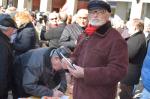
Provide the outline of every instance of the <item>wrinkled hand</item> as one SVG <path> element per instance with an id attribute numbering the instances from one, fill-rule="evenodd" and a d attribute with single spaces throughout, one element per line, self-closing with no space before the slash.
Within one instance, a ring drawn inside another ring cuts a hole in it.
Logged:
<path id="1" fill-rule="evenodd" d="M 53 90 L 53 97 L 60 97 L 64 95 L 63 92 L 62 92 L 58 90 Z"/>
<path id="2" fill-rule="evenodd" d="M 68 69 L 71 74 L 72 75 L 76 78 L 84 78 L 84 68 L 81 67 L 74 64 L 73 65 L 76 69 L 75 70 L 73 69 L 69 66 L 67 66 Z"/>

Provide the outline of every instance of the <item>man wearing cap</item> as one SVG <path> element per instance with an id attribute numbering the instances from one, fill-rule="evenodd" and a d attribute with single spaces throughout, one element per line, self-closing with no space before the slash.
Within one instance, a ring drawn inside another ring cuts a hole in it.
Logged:
<path id="1" fill-rule="evenodd" d="M 8 15 L 4 14 L 0 14 L 0 99 L 7 99 L 8 93 L 9 88 L 10 90 L 10 86 L 8 85 L 11 85 L 11 79 L 10 74 L 11 76 L 11 71 L 13 59 L 13 55 L 12 48 L 10 42 L 10 38 L 12 34 L 15 29 L 15 23 L 13 19 Z"/>
<path id="2" fill-rule="evenodd" d="M 66 91 L 67 85 L 65 74 L 65 72 L 61 64 L 61 58 L 60 54 L 61 52 L 64 56 L 68 57 L 70 52 L 71 52 L 70 50 L 64 47 L 60 47 L 62 48 L 53 49 L 55 48 L 44 48 L 34 49 L 23 54 L 17 57 L 16 62 L 15 60 L 14 79 L 14 88 L 13 92 L 14 96 L 14 99 L 16 99 L 20 97 L 37 96 L 40 97 L 45 96 L 49 96 L 60 97 L 65 94 L 63 93 Z"/>
<path id="3" fill-rule="evenodd" d="M 110 24 L 109 18 L 111 14 L 111 9 L 109 4 L 103 1 L 93 0 L 95 1 L 90 1 L 88 5 L 89 15 L 88 14 L 89 20 L 89 24 L 87 28 L 85 30 L 85 34 L 81 35 L 72 57 L 71 58 L 75 65 L 73 66 L 77 69 L 73 69 L 69 67 L 69 63 L 67 66 L 67 62 L 63 58 L 63 63 L 66 65 L 69 70 L 69 71 L 74 77 L 75 78 L 74 83 L 73 95 L 73 99 L 115 99 L 116 94 L 117 90 L 117 85 L 120 80 L 126 75 L 128 63 L 128 59 L 127 46 L 126 42 L 117 31 L 111 27 L 111 22 Z"/>

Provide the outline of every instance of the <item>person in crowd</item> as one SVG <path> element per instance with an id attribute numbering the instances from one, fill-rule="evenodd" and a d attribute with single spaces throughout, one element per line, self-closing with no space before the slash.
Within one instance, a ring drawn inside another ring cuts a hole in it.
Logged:
<path id="1" fill-rule="evenodd" d="M 59 15 L 59 19 L 58 24 L 65 24 L 66 26 L 67 22 L 68 16 L 66 12 L 61 12 L 60 10 Z"/>
<path id="2" fill-rule="evenodd" d="M 39 40 L 45 40 L 44 35 L 44 34 L 46 31 L 46 25 L 48 21 L 48 17 L 47 13 L 37 12 L 36 15 L 36 26 L 35 26 L 37 33 L 38 31 Z"/>
<path id="3" fill-rule="evenodd" d="M 0 14 L 4 14 L 6 10 L 4 7 L 0 6 Z"/>
<path id="4" fill-rule="evenodd" d="M 46 40 L 44 36 L 47 31 L 52 28 L 56 28 L 58 25 L 58 14 L 55 12 L 53 12 L 49 14 L 48 18 L 48 22 L 44 25 L 43 26 L 41 30 L 40 36 L 41 40 Z"/>
<path id="5" fill-rule="evenodd" d="M 139 79 L 141 75 L 141 71 L 142 65 L 146 52 L 146 42 L 145 37 L 143 32 L 144 28 L 144 24 L 142 20 L 140 19 L 133 19 L 129 21 L 128 26 L 128 31 L 129 29 L 128 34 L 129 32 L 130 36 L 127 41 L 128 49 L 129 62 L 127 75 L 123 78 L 120 84 L 120 88 L 121 90 L 120 95 L 120 99 L 132 99 L 134 94 L 134 85 L 138 84 L 139 83 Z"/>
<path id="6" fill-rule="evenodd" d="M 148 47 L 146 56 L 144 60 L 141 72 L 141 76 L 144 89 L 143 90 L 141 94 L 141 95 L 140 99 L 149 99 L 150 97 L 150 42 L 148 42 Z"/>
<path id="7" fill-rule="evenodd" d="M 34 27 L 36 28 L 37 21 L 36 18 L 36 14 L 33 10 L 32 12 L 30 12 L 31 17 L 31 21 Z"/>
<path id="8" fill-rule="evenodd" d="M 60 38 L 60 44 L 61 46 L 65 46 L 69 48 L 73 51 L 73 50 L 75 47 L 77 43 L 77 40 L 80 34 L 83 33 L 83 32 L 85 29 L 88 23 L 88 10 L 86 9 L 81 9 L 77 12 L 76 17 L 76 21 L 72 24 L 67 25 L 64 30 Z"/>
<path id="9" fill-rule="evenodd" d="M 14 99 L 16 99 L 19 97 L 37 96 L 41 97 L 43 96 L 47 96 L 60 97 L 60 96 L 64 95 L 65 92 L 67 87 L 66 77 L 65 74 L 65 70 L 63 70 L 63 67 L 61 61 L 62 57 L 61 55 L 62 53 L 65 57 L 69 57 L 70 52 L 71 52 L 68 48 L 62 47 L 55 49 L 57 48 L 50 48 L 46 47 L 44 48 L 40 48 L 31 50 L 17 57 L 17 60 L 15 61 L 14 78 L 15 83 L 14 84 L 14 89 L 13 93 L 14 95 Z"/>
<path id="10" fill-rule="evenodd" d="M 114 18 L 114 23 L 113 28 L 115 28 L 121 35 L 125 40 L 129 38 L 130 34 L 129 36 L 128 30 L 123 20 L 115 20 Z"/>
<path id="11" fill-rule="evenodd" d="M 16 7 L 12 6 L 10 7 L 8 7 L 5 12 L 7 14 L 9 14 L 13 19 L 17 11 Z"/>
<path id="12" fill-rule="evenodd" d="M 26 52 L 31 49 L 33 49 L 37 47 L 37 39 L 38 39 L 36 35 L 36 31 L 31 21 L 31 17 L 29 13 L 27 11 L 24 11 L 16 13 L 15 17 L 15 21 L 17 24 L 18 29 L 16 33 L 17 33 L 15 40 L 14 38 L 13 46 L 15 51 L 15 55 L 19 55 Z"/>
<path id="13" fill-rule="evenodd" d="M 54 28 L 55 27 L 49 28 L 49 29 L 44 35 L 45 38 L 48 42 L 49 40 L 49 47 L 56 47 L 56 48 L 60 47 L 59 40 L 64 29 L 66 25 L 67 15 L 66 13 L 60 12 L 59 14 L 59 18 L 56 16 L 52 18 L 52 15 L 51 18 L 48 20 L 53 21 L 55 21 L 53 23 L 57 20 L 58 20 L 57 23 L 58 25 Z"/>
<path id="14" fill-rule="evenodd" d="M 72 22 L 72 15 L 68 15 L 67 19 L 66 24 L 71 24 Z"/>
<path id="15" fill-rule="evenodd" d="M 148 23 L 144 25 L 144 32 L 146 39 L 146 40 L 147 46 L 150 39 L 150 23 Z"/>
<path id="16" fill-rule="evenodd" d="M 111 9 L 109 4 L 103 1 L 95 0 L 94 1 L 90 1 L 88 4 L 89 15 L 88 16 L 89 20 L 89 24 L 87 28 L 85 29 L 85 33 L 82 34 L 79 39 L 76 47 L 73 53 L 70 58 L 72 62 L 75 69 L 70 68 L 69 64 L 63 58 L 62 62 L 68 69 L 70 73 L 74 78 L 73 99 L 115 99 L 116 95 L 118 82 L 123 78 L 124 78 L 127 72 L 128 60 L 127 45 L 126 41 L 122 38 L 118 31 L 111 27 L 111 23 L 109 20 L 109 18 L 111 14 Z"/>
<path id="17" fill-rule="evenodd" d="M 9 90 L 11 86 L 9 85 L 13 84 L 11 82 L 11 73 L 13 61 L 13 54 L 12 47 L 10 42 L 10 38 L 14 31 L 16 27 L 16 24 L 14 20 L 8 15 L 4 14 L 0 14 L 0 99 L 7 99 L 8 93 Z"/>

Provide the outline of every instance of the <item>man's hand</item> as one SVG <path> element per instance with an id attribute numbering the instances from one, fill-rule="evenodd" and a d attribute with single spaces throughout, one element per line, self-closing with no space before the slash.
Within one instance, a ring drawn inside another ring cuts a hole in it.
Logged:
<path id="1" fill-rule="evenodd" d="M 58 90 L 53 90 L 53 97 L 60 97 L 64 95 L 63 92 L 62 92 Z"/>
<path id="2" fill-rule="evenodd" d="M 84 68 L 81 67 L 74 64 L 72 65 L 76 68 L 74 69 L 69 66 L 70 65 L 63 57 L 62 61 L 62 65 L 64 69 L 68 69 L 71 74 L 72 75 L 76 78 L 83 78 L 84 76 Z M 71 61 L 68 57 L 67 59 L 71 62 Z"/>
<path id="3" fill-rule="evenodd" d="M 62 60 L 61 59 L 63 69 L 69 69 L 67 67 L 70 65 L 65 59 L 64 57 Z M 67 58 L 68 62 L 69 60 L 71 64 L 72 63 L 71 59 Z"/>
<path id="4" fill-rule="evenodd" d="M 73 69 L 69 66 L 67 66 L 68 69 L 71 74 L 76 78 L 84 78 L 84 68 L 81 67 L 73 64 L 73 66 L 77 69 L 75 70 Z"/>

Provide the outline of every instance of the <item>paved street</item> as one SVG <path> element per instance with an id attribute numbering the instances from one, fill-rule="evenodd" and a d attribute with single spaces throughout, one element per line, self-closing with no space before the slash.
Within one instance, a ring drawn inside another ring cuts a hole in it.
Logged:
<path id="1" fill-rule="evenodd" d="M 135 92 L 135 95 L 133 99 L 139 99 L 141 92 L 143 88 L 141 82 L 137 85 L 137 88 Z M 12 96 L 12 92 L 9 92 L 9 94 L 8 99 L 13 99 Z M 118 95 L 116 98 L 117 99 L 119 99 Z"/>

